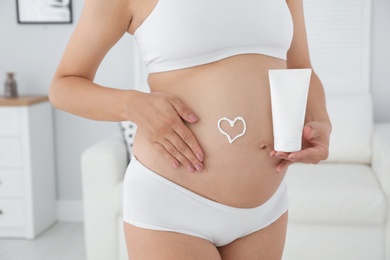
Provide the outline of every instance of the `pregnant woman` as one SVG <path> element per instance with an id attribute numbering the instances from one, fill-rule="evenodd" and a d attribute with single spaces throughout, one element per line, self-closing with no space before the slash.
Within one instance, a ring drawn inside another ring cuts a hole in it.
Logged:
<path id="1" fill-rule="evenodd" d="M 311 77 L 301 152 L 286 153 L 274 151 L 268 71 L 272 69 L 311 68 L 307 42 L 302 0 L 122 0 L 85 0 L 85 5 L 79 22 L 70 40 L 53 80 L 49 93 L 50 100 L 55 107 L 89 119 L 111 121 L 131 120 L 139 126 L 134 142 L 133 157 L 125 175 L 123 214 L 128 253 L 131 259 L 246 259 L 278 259 L 282 257 L 286 233 L 288 205 L 284 178 L 289 165 L 295 162 L 316 163 L 327 158 L 331 126 L 326 110 L 323 87 L 315 72 Z M 101 86 L 93 82 L 96 71 L 106 54 L 125 32 L 134 35 L 141 55 L 149 70 L 148 81 L 151 93 L 143 93 L 132 90 L 123 90 Z"/>

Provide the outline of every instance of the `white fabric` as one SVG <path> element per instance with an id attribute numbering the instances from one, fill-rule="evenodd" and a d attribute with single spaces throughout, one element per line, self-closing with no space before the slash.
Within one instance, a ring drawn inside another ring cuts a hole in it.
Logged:
<path id="1" fill-rule="evenodd" d="M 117 218 L 115 190 L 118 184 L 122 182 L 128 161 L 126 147 L 120 134 L 118 134 L 91 146 L 87 150 L 83 152 L 81 160 L 84 212 L 84 225 L 86 253 L 88 260 L 116 260 L 118 255 L 118 237 Z"/>
<path id="2" fill-rule="evenodd" d="M 382 187 L 386 192 L 390 193 L 390 124 L 376 124 L 373 136 L 373 151 L 372 166 L 374 170 L 377 174 L 377 178 L 381 181 Z"/>
<path id="3" fill-rule="evenodd" d="M 128 154 L 129 162 L 131 159 L 131 153 L 135 136 L 137 129 L 137 125 L 134 123 L 130 121 L 121 121 L 123 122 L 119 122 L 120 126 L 124 141 L 125 141 Z"/>
<path id="4" fill-rule="evenodd" d="M 126 243 L 124 233 L 124 228 L 122 216 L 118 216 L 117 220 L 118 234 L 117 232 L 118 239 L 117 237 L 118 242 L 117 249 L 119 253 L 118 258 L 118 260 L 126 260 L 130 259 L 128 257 Z"/>
<path id="5" fill-rule="evenodd" d="M 113 191 L 115 195 L 115 211 L 119 217 L 123 215 L 123 181 L 119 182 Z M 123 222 L 123 217 L 122 220 Z"/>
<path id="6" fill-rule="evenodd" d="M 286 243 L 283 256 L 283 260 L 386 260 L 390 259 L 384 257 L 385 248 L 384 237 L 385 235 L 383 225 L 360 225 L 346 224 L 347 225 L 330 224 L 290 223 L 288 224 Z"/>
<path id="7" fill-rule="evenodd" d="M 288 210 L 287 185 L 283 180 L 279 187 L 271 197 L 263 204 L 253 208 L 237 208 L 222 204 L 204 197 L 173 182 L 150 170 L 133 156 L 126 173 L 123 186 L 123 220 L 127 223 L 143 228 L 154 230 L 174 232 L 202 238 L 209 241 L 218 247 L 229 244 L 235 240 L 267 227 L 282 216 Z"/>
<path id="8" fill-rule="evenodd" d="M 351 94 L 347 95 L 327 95 L 327 108 L 333 127 L 330 142 L 330 153 L 327 162 L 347 162 L 370 163 L 372 150 L 371 145 L 371 138 L 373 130 L 373 116 L 371 96 L 368 94 Z"/>
<path id="9" fill-rule="evenodd" d="M 375 130 L 373 136 L 373 148 L 372 167 L 380 183 L 383 190 L 386 194 L 388 203 L 387 212 L 388 223 L 390 222 L 390 158 L 390 124 L 381 123 L 383 124 L 375 124 Z M 386 227 L 387 240 L 386 243 L 390 245 L 390 224 L 387 224 Z M 386 247 L 386 259 L 390 259 L 390 246 Z"/>
<path id="10" fill-rule="evenodd" d="M 177 0 L 159 0 L 152 12 L 134 33 L 135 39 L 142 58 L 150 72 L 160 72 L 190 67 L 216 61 L 233 55 L 249 53 L 258 53 L 286 60 L 286 53 L 290 46 L 293 32 L 292 18 L 285 0 L 267 0 L 263 1 L 253 0 L 246 0 L 245 4 L 236 0 L 193 0 L 189 1 Z"/>
<path id="11" fill-rule="evenodd" d="M 292 222 L 304 223 L 356 224 L 381 224 L 385 223 L 386 213 L 387 207 L 386 198 L 372 171 L 371 167 L 361 164 L 324 164 L 314 165 L 294 164 L 291 165 L 286 178 L 289 186 L 289 217 Z"/>

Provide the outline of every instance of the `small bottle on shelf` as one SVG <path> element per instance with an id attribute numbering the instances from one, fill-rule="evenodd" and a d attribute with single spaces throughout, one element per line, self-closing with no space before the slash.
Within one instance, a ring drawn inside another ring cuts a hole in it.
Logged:
<path id="1" fill-rule="evenodd" d="M 14 98 L 18 96 L 17 88 L 17 84 L 14 78 L 14 73 L 12 72 L 8 72 L 7 74 L 7 78 L 5 82 L 4 95 L 5 98 Z"/>

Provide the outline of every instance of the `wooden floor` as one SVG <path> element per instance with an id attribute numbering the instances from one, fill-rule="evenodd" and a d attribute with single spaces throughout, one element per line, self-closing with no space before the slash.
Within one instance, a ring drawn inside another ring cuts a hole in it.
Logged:
<path id="1" fill-rule="evenodd" d="M 0 259 L 3 260 L 86 260 L 85 253 L 84 241 L 83 224 L 79 223 L 65 223 L 61 222 L 56 224 L 51 228 L 42 234 L 34 240 L 10 239 L 0 239 Z"/>

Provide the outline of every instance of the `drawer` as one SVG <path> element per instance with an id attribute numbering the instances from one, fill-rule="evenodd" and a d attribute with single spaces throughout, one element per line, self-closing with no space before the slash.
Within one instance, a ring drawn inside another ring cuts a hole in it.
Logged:
<path id="1" fill-rule="evenodd" d="M 20 198 L 24 195 L 23 194 L 22 171 L 19 169 L 1 169 L 0 167 L 0 198 Z"/>
<path id="2" fill-rule="evenodd" d="M 20 121 L 19 108 L 15 107 L 0 107 L 0 137 L 12 137 L 19 136 L 20 134 Z"/>
<path id="3" fill-rule="evenodd" d="M 0 199 L 0 228 L 11 228 L 24 227 L 24 204 L 22 200 L 10 200 Z"/>
<path id="4" fill-rule="evenodd" d="M 4 138 L 0 138 L 0 167 L 21 167 L 22 163 L 20 162 L 22 161 L 21 156 L 21 141 L 17 138 L 10 138 L 6 139 Z"/>

